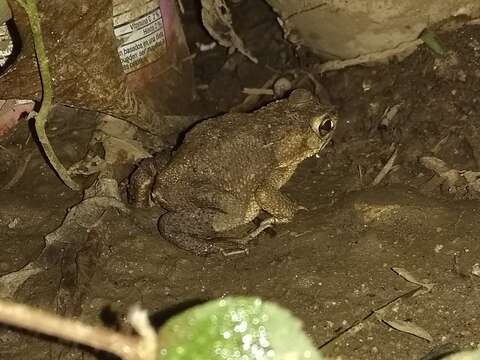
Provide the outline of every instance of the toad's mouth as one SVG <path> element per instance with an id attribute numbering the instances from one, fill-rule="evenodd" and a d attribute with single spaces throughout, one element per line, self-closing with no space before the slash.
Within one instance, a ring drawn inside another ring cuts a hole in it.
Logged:
<path id="1" fill-rule="evenodd" d="M 279 168 L 284 168 L 299 164 L 308 158 L 312 157 L 312 156 L 317 154 L 323 150 L 328 144 L 330 141 L 331 137 L 326 141 L 321 143 L 316 147 L 315 148 L 307 147 L 303 152 L 299 152 L 299 153 L 296 157 L 291 159 L 287 161 L 285 161 L 279 164 Z"/>
<path id="2" fill-rule="evenodd" d="M 291 166 L 295 164 L 299 164 L 308 158 L 319 153 L 329 144 L 333 137 L 334 132 L 332 131 L 323 136 L 319 136 L 318 134 L 312 134 L 306 141 L 302 147 L 302 148 L 297 150 L 298 155 L 294 157 L 280 163 L 278 167 L 282 168 Z"/>
<path id="3" fill-rule="evenodd" d="M 316 137 L 310 137 L 307 141 L 307 147 L 312 150 L 311 151 L 315 152 L 319 152 L 323 150 L 330 142 L 333 136 L 333 132 L 331 132 L 322 137 L 314 136 Z"/>

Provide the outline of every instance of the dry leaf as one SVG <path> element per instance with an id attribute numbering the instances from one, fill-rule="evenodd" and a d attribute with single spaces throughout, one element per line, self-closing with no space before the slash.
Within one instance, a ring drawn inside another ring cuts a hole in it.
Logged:
<path id="1" fill-rule="evenodd" d="M 396 273 L 406 280 L 412 283 L 423 287 L 426 290 L 416 293 L 427 293 L 431 291 L 435 284 L 431 283 L 427 283 L 416 280 L 417 279 L 406 270 L 407 269 L 396 267 L 392 267 L 391 269 Z"/>
<path id="2" fill-rule="evenodd" d="M 274 91 L 272 89 L 266 88 L 243 88 L 243 93 L 249 95 L 267 95 L 272 96 L 274 95 Z"/>
<path id="3" fill-rule="evenodd" d="M 101 171 L 105 168 L 106 164 L 105 160 L 96 155 L 97 156 L 89 157 L 85 158 L 74 164 L 68 169 L 69 174 L 73 176 L 80 175 L 88 176 L 97 173 Z"/>
<path id="4" fill-rule="evenodd" d="M 475 263 L 472 267 L 471 273 L 474 275 L 478 277 L 480 277 L 480 265 L 479 263 Z"/>
<path id="5" fill-rule="evenodd" d="M 125 121 L 115 117 L 108 115 L 104 115 L 100 120 L 97 129 L 108 135 L 116 137 L 125 138 L 133 138 L 136 132 L 137 128 L 133 125 Z"/>
<path id="6" fill-rule="evenodd" d="M 146 151 L 141 143 L 133 139 L 136 132 L 136 127 L 125 121 L 105 114 L 102 118 L 97 128 L 99 135 L 98 137 L 102 144 L 105 150 L 105 161 L 109 164 L 117 164 L 134 163 L 144 158 L 151 157 L 151 154 Z"/>
<path id="7" fill-rule="evenodd" d="M 12 299 L 19 288 L 23 283 L 31 277 L 42 271 L 41 267 L 37 267 L 30 263 L 20 270 L 9 273 L 0 277 L 0 297 L 4 299 Z"/>
<path id="8" fill-rule="evenodd" d="M 129 139 L 124 139 L 112 137 L 107 137 L 102 141 L 105 151 L 105 161 L 109 164 L 116 164 L 135 163 L 142 159 L 147 158 L 152 156 L 143 148 L 141 143 L 137 141 Z"/>
<path id="9" fill-rule="evenodd" d="M 420 158 L 420 163 L 427 168 L 433 171 L 439 175 L 445 172 L 450 170 L 450 169 L 444 161 L 438 158 L 429 156 L 425 156 Z"/>
<path id="10" fill-rule="evenodd" d="M 429 333 L 427 331 L 415 324 L 410 322 L 399 320 L 394 320 L 390 321 L 383 319 L 384 324 L 385 323 L 391 327 L 399 331 L 413 335 L 426 340 L 430 342 L 434 340 L 433 339 Z"/>
<path id="11" fill-rule="evenodd" d="M 221 45 L 228 48 L 234 48 L 244 55 L 254 63 L 258 63 L 258 61 L 245 47 L 243 42 L 234 29 L 230 9 L 224 0 L 201 0 L 202 8 L 201 16 L 203 24 L 211 36 Z"/>
<path id="12" fill-rule="evenodd" d="M 384 113 L 381 121 L 380 124 L 386 127 L 388 127 L 393 119 L 398 113 L 403 104 L 404 103 L 400 103 L 386 109 Z"/>

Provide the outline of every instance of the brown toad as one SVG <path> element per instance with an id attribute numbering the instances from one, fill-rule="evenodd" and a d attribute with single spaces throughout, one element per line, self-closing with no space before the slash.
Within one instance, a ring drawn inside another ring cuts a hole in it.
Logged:
<path id="1" fill-rule="evenodd" d="M 336 124 L 337 118 L 330 108 L 322 104 L 308 91 L 299 89 L 292 92 L 288 98 L 271 103 L 250 114 L 231 113 L 200 122 L 188 132 L 183 142 L 170 160 L 166 162 L 164 154 L 144 161 L 131 177 L 130 194 L 136 206 L 149 206 L 151 200 L 168 211 L 159 220 L 159 230 L 164 237 L 179 247 L 199 255 L 223 250 L 218 240 L 222 238 L 222 233 L 234 229 L 255 219 L 262 210 L 271 215 L 259 227 L 243 239 L 231 240 L 242 246 L 272 224 L 289 222 L 300 207 L 278 190 L 290 179 L 299 163 L 322 150 L 331 140 Z"/>

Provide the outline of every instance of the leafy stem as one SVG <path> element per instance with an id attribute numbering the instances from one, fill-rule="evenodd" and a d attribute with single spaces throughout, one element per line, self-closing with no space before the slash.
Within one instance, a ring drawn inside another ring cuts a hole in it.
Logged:
<path id="1" fill-rule="evenodd" d="M 33 37 L 35 51 L 38 63 L 43 92 L 41 106 L 38 114 L 34 115 L 35 119 L 34 123 L 36 132 L 41 145 L 50 164 L 64 183 L 73 190 L 80 190 L 80 186 L 71 178 L 67 170 L 62 164 L 56 155 L 54 150 L 47 136 L 45 129 L 47 119 L 53 103 L 53 91 L 52 80 L 49 67 L 49 62 L 45 47 L 41 26 L 40 17 L 37 5 L 37 0 L 16 0 L 19 5 L 24 9 L 28 17 Z"/>

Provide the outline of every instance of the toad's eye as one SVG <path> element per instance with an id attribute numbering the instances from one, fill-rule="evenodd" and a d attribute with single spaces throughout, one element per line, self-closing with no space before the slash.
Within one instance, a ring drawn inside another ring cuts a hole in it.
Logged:
<path id="1" fill-rule="evenodd" d="M 311 122 L 311 126 L 313 130 L 314 131 L 319 135 L 323 137 L 331 132 L 335 129 L 336 121 L 330 114 L 324 114 L 324 115 L 313 118 Z"/>

